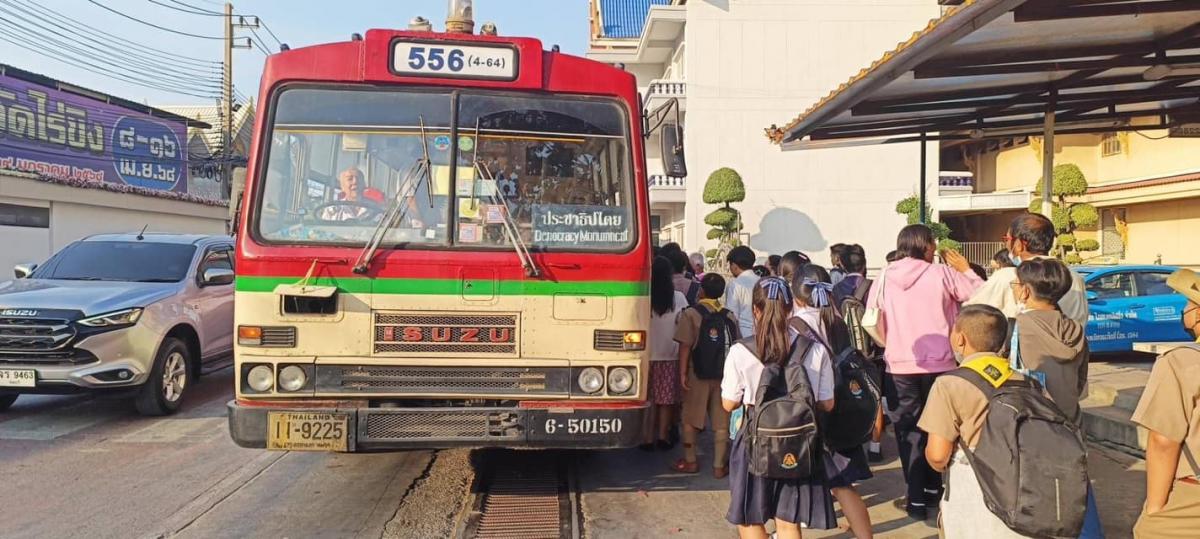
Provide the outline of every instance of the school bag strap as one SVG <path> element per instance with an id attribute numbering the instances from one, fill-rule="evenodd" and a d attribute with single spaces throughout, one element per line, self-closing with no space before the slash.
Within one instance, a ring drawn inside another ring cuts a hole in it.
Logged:
<path id="1" fill-rule="evenodd" d="M 793 341 L 789 349 L 787 361 L 776 367 L 786 372 L 788 366 L 795 362 L 799 362 L 800 382 L 798 389 L 806 389 L 815 395 L 815 389 L 808 377 L 802 362 L 814 342 L 803 335 L 798 335 Z M 737 342 L 745 347 L 753 356 L 761 361 L 761 356 L 758 351 L 756 341 L 753 337 L 741 339 Z M 758 408 L 763 404 L 766 393 L 760 382 L 760 386 L 755 388 L 754 406 Z M 764 370 L 772 367 L 764 365 Z"/>
<path id="2" fill-rule="evenodd" d="M 873 282 L 871 279 L 864 277 L 859 283 L 851 295 L 853 297 L 865 305 L 868 294 Z"/>

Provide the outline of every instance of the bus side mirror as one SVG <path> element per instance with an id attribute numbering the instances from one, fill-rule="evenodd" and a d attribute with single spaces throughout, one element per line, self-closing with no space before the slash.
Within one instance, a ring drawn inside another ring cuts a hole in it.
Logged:
<path id="1" fill-rule="evenodd" d="M 682 178 L 687 176 L 687 171 L 683 143 L 683 134 L 682 127 L 675 123 L 667 123 L 662 126 L 660 138 L 661 144 L 660 148 L 664 170 L 667 176 Z"/>

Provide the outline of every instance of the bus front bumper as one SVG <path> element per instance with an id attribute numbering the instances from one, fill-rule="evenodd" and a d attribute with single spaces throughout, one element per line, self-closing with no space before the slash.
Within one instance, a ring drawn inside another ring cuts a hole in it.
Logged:
<path id="1" fill-rule="evenodd" d="M 234 442 L 243 447 L 285 450 L 310 449 L 357 452 L 456 447 L 510 447 L 595 449 L 632 447 L 642 443 L 642 427 L 649 417 L 649 403 L 640 401 L 606 402 L 524 402 L 518 407 L 319 408 L 283 403 L 263 403 L 243 404 L 234 400 L 227 403 L 230 434 Z M 345 440 L 335 440 L 336 450 L 325 444 L 311 444 L 302 439 L 310 434 L 325 437 L 340 435 L 340 429 L 311 424 L 312 429 L 297 429 L 298 421 L 292 421 L 292 436 L 270 436 L 273 426 L 278 431 L 281 418 L 296 418 L 300 421 L 318 418 L 345 424 Z"/>

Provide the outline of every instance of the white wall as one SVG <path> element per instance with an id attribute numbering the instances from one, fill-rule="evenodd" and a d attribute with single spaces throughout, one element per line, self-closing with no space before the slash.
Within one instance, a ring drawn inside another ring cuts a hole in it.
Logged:
<path id="1" fill-rule="evenodd" d="M 140 231 L 147 223 L 150 231 L 184 233 L 221 234 L 225 232 L 226 208 L 136 195 L 62 186 L 18 177 L 0 175 L 0 202 L 29 206 L 50 207 L 50 229 L 0 226 L 0 280 L 10 279 L 12 265 L 29 262 L 39 263 L 71 242 L 92 234 Z"/>
<path id="2" fill-rule="evenodd" d="M 816 255 L 813 260 L 828 263 L 827 246 L 839 242 L 864 244 L 871 267 L 879 267 L 905 221 L 893 212 L 896 201 L 915 192 L 919 177 L 919 147 L 914 144 L 844 149 L 783 152 L 764 136 L 764 129 L 773 124 L 783 125 L 940 14 L 936 0 L 791 0 L 696 0 L 688 4 L 686 34 L 687 50 L 688 114 L 685 131 L 689 175 L 686 214 L 688 229 L 684 247 L 691 251 L 708 244 L 703 216 L 713 209 L 700 200 L 704 182 L 712 171 L 726 165 L 739 171 L 746 183 L 747 200 L 740 205 L 752 248 L 763 255 L 797 249 Z M 927 176 L 936 193 L 936 143 L 930 143 Z"/>

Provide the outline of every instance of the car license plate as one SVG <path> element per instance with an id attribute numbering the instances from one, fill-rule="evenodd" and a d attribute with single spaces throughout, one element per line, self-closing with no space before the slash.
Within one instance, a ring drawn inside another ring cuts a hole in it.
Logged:
<path id="1" fill-rule="evenodd" d="M 0 369 L 0 387 L 36 387 L 36 371 L 31 369 Z"/>
<path id="2" fill-rule="evenodd" d="M 322 451 L 348 451 L 348 415 L 332 413 L 286 412 L 268 412 L 268 450 Z"/>

